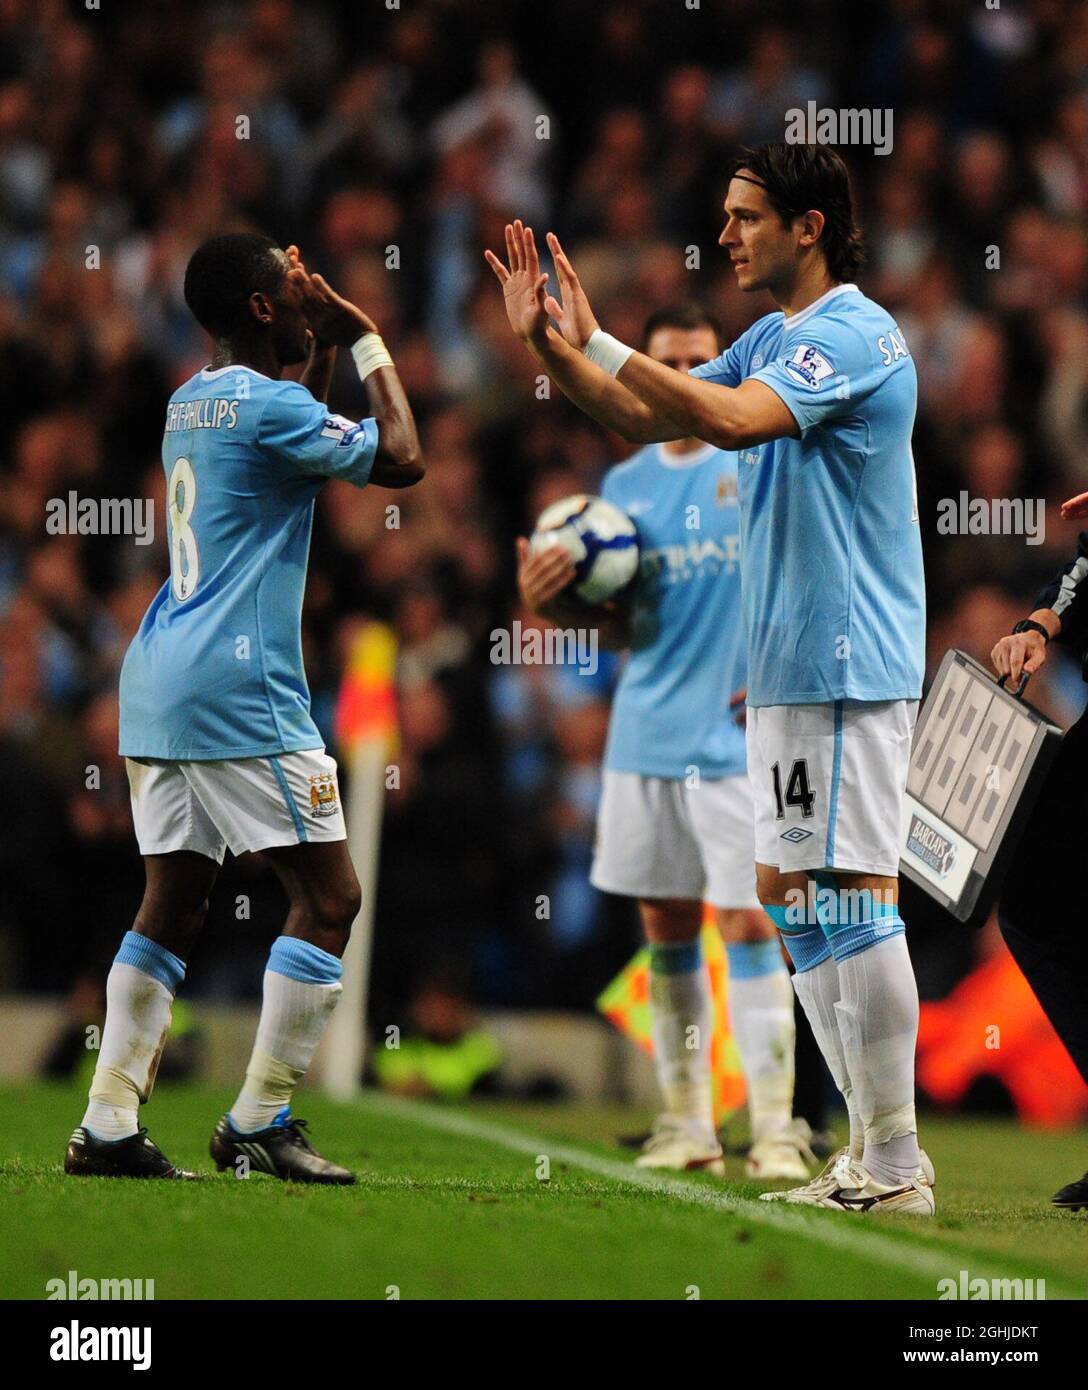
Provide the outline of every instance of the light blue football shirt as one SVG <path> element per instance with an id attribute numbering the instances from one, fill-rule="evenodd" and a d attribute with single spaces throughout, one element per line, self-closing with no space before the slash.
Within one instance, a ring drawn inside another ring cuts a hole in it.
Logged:
<path id="1" fill-rule="evenodd" d="M 744 566 L 742 589 L 748 639 L 748 703 L 753 706 L 920 698 L 924 666 L 925 594 L 911 438 L 917 398 L 916 370 L 902 334 L 892 317 L 853 285 L 843 283 L 788 320 L 781 311 L 761 318 L 717 359 L 693 369 L 691 375 L 734 388 L 749 376 L 766 383 L 782 398 L 797 422 L 800 437 L 780 439 L 739 451 L 739 488 Z"/>
<path id="2" fill-rule="evenodd" d="M 324 744 L 312 717 L 301 649 L 301 617 L 315 498 L 326 479 L 339 478 L 361 487 L 369 480 L 378 441 L 377 421 L 354 422 L 333 414 L 300 384 L 273 380 L 243 366 L 199 371 L 169 399 L 163 447 L 172 574 L 152 602 L 126 654 L 120 679 L 120 752 L 125 756 L 178 760 L 241 758 L 319 748 Z"/>
<path id="3" fill-rule="evenodd" d="M 737 500 L 737 455 L 708 445 L 689 455 L 672 454 L 654 443 L 607 472 L 601 494 L 625 510 L 639 528 L 640 564 L 631 595 L 632 645 L 613 703 L 605 761 L 606 768 L 666 778 L 685 778 L 694 766 L 705 780 L 740 775 L 746 771 L 745 736 L 729 706 L 729 697 L 745 684 L 745 643 L 740 602 L 740 543 Z"/>

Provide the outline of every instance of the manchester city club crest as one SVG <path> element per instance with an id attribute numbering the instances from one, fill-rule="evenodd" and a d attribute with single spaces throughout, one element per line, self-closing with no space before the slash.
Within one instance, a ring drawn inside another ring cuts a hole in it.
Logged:
<path id="1" fill-rule="evenodd" d="M 338 807 L 338 794 L 335 776 L 330 773 L 310 776 L 310 805 L 312 816 L 323 818 L 336 814 Z"/>

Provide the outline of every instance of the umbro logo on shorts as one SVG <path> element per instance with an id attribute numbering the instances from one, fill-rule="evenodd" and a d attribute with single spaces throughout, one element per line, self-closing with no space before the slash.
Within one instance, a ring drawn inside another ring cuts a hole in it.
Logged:
<path id="1" fill-rule="evenodd" d="M 782 834 L 779 838 L 790 843 L 799 843 L 813 834 L 813 832 L 799 827 L 793 827 Z"/>

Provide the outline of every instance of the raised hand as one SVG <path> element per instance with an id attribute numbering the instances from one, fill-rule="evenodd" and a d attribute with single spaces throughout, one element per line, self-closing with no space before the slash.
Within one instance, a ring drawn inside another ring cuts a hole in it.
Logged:
<path id="1" fill-rule="evenodd" d="M 1080 518 L 1088 515 L 1088 492 L 1084 492 L 1062 503 L 1061 510 L 1061 517 L 1066 520 Z"/>
<path id="2" fill-rule="evenodd" d="M 293 245 L 285 249 L 289 263 L 288 277 L 297 287 L 301 295 L 303 311 L 318 347 L 342 346 L 350 348 L 364 333 L 377 331 L 375 323 L 362 310 L 341 296 L 318 274 L 310 274 L 302 261 L 297 247 Z"/>
<path id="3" fill-rule="evenodd" d="M 546 311 L 556 322 L 565 340 L 578 350 L 582 350 L 592 335 L 599 327 L 588 300 L 571 263 L 562 248 L 558 238 L 554 233 L 548 233 L 547 239 L 553 258 L 559 282 L 562 302 L 549 295 L 544 300 Z"/>
<path id="4" fill-rule="evenodd" d="M 548 314 L 544 302 L 544 287 L 549 275 L 540 272 L 538 255 L 532 231 L 518 219 L 505 227 L 508 267 L 489 249 L 484 251 L 485 257 L 503 288 L 506 311 L 513 332 L 524 341 L 528 342 L 546 337 L 548 327 Z"/>

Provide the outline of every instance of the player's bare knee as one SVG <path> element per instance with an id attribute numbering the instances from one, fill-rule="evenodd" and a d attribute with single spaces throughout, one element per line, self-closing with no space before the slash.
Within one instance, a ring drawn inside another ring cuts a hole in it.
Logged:
<path id="1" fill-rule="evenodd" d="M 756 863 L 756 882 L 757 896 L 764 907 L 777 906 L 791 906 L 798 900 L 796 895 L 800 893 L 804 902 L 808 889 L 808 875 L 802 872 L 794 872 L 782 873 L 776 866 Z"/>
<path id="2" fill-rule="evenodd" d="M 358 881 L 353 875 L 350 882 L 345 885 L 340 897 L 340 918 L 345 936 L 349 934 L 362 906 L 362 890 Z"/>
<path id="3" fill-rule="evenodd" d="M 700 902 L 684 899 L 641 899 L 640 908 L 647 939 L 652 942 L 668 943 L 692 940 L 699 934 L 702 917 L 702 906 Z"/>
<path id="4" fill-rule="evenodd" d="M 728 943 L 749 943 L 773 939 L 777 936 L 775 925 L 762 909 L 749 908 L 739 909 L 729 909 L 715 908 L 715 920 L 723 940 Z"/>
<path id="5" fill-rule="evenodd" d="M 133 924 L 133 930 L 185 959 L 204 926 L 209 908 L 209 898 L 192 908 L 176 897 L 156 892 L 146 892 Z"/>
<path id="6" fill-rule="evenodd" d="M 757 896 L 764 907 L 785 905 L 785 888 L 782 882 L 782 876 L 777 869 L 763 865 L 757 865 Z"/>
<path id="7" fill-rule="evenodd" d="M 353 877 L 329 885 L 316 895 L 308 905 L 313 925 L 317 930 L 341 938 L 345 945 L 361 906 L 362 896 L 358 880 Z"/>

